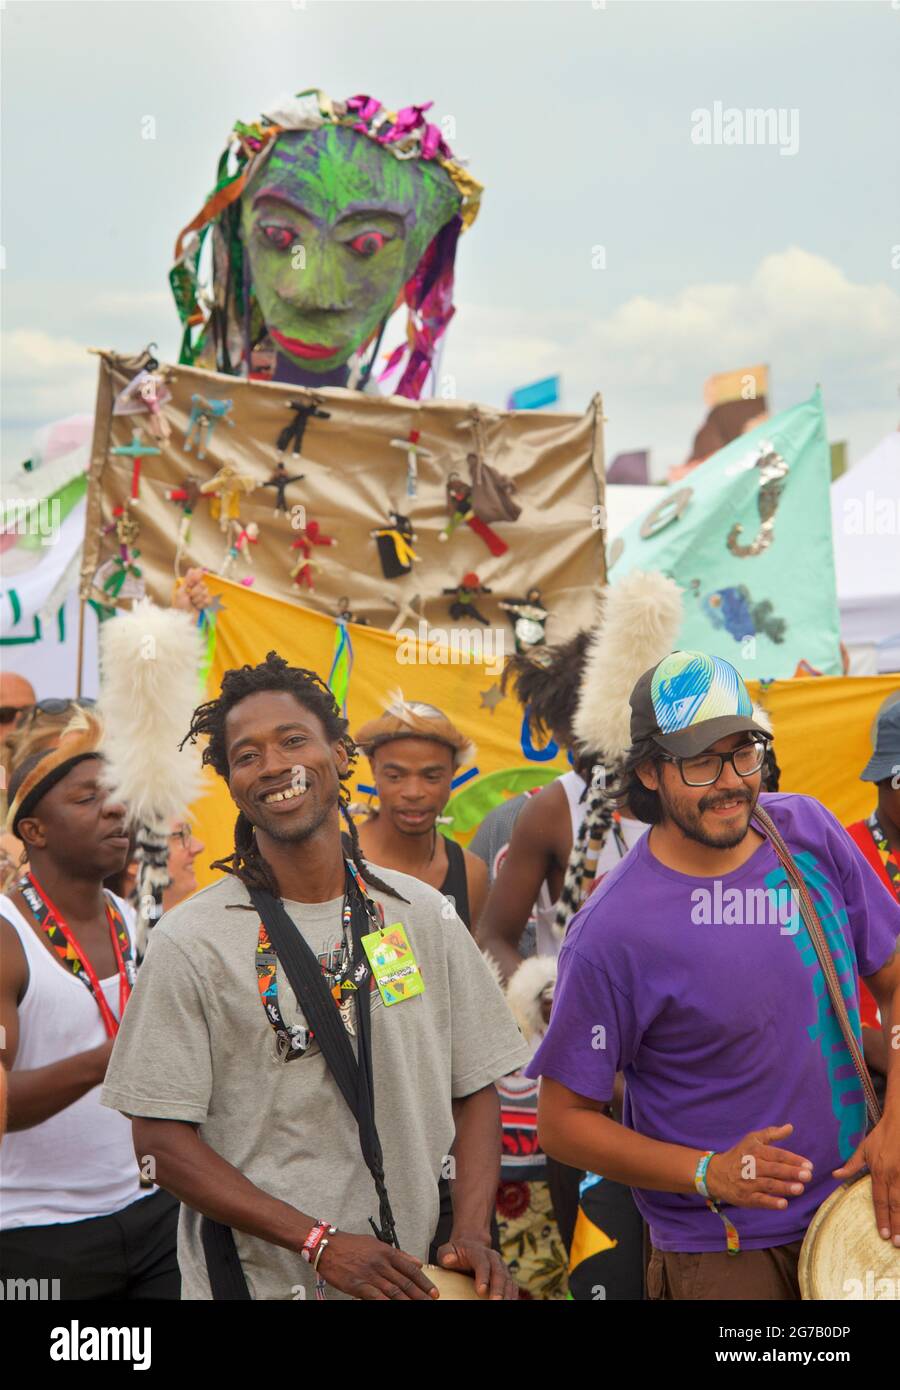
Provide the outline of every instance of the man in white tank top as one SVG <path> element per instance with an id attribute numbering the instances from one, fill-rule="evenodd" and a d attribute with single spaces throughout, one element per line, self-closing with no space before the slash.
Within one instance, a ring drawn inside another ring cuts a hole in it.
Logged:
<path id="1" fill-rule="evenodd" d="M 70 1299 L 127 1298 L 179 1298 L 180 1286 L 175 1250 L 178 1203 L 138 1170 L 128 1119 L 100 1105 L 99 1094 L 112 1044 L 134 978 L 133 911 L 118 897 L 103 894 L 103 878 L 122 867 L 128 850 L 124 806 L 109 803 L 99 781 L 99 725 L 92 715 L 76 733 L 64 735 L 55 746 L 25 758 L 10 779 L 8 826 L 28 850 L 29 873 L 0 898 L 0 1021 L 8 1094 L 7 1130 L 0 1153 L 0 1280 L 31 1280 L 38 1297 Z"/>

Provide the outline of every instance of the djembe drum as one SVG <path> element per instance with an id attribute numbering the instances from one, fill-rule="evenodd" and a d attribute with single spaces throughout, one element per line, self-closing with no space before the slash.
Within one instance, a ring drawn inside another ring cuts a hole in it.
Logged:
<path id="1" fill-rule="evenodd" d="M 454 1301 L 467 1300 L 484 1301 L 478 1293 L 472 1276 L 456 1271 L 448 1270 L 436 1265 L 427 1264 L 423 1266 L 422 1271 L 433 1284 L 440 1290 L 440 1301 Z"/>
<path id="2" fill-rule="evenodd" d="M 800 1253 L 798 1275 L 802 1298 L 806 1300 L 900 1300 L 900 1249 L 878 1235 L 874 1219 L 871 1176 L 865 1175 L 836 1189 L 818 1209 L 806 1233 Z"/>

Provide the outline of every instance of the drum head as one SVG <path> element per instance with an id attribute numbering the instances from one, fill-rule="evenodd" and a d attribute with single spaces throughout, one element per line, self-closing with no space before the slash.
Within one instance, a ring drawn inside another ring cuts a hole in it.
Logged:
<path id="1" fill-rule="evenodd" d="M 798 1275 L 802 1298 L 806 1300 L 900 1300 L 900 1249 L 880 1237 L 874 1223 L 871 1177 L 866 1173 L 862 1178 L 839 1188 L 819 1207 L 807 1231 L 800 1253 Z"/>
<path id="2" fill-rule="evenodd" d="M 440 1301 L 480 1300 L 481 1296 L 476 1291 L 473 1276 L 426 1263 L 423 1267 L 423 1272 L 427 1277 L 440 1291 Z"/>

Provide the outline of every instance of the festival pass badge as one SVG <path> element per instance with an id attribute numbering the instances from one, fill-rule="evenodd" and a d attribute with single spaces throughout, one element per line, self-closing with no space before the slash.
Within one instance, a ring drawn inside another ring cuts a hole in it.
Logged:
<path id="1" fill-rule="evenodd" d="M 404 927 L 401 923 L 396 923 L 381 931 L 377 931 L 362 937 L 361 941 L 385 1006 L 400 1002 L 423 993 L 425 986 Z"/>

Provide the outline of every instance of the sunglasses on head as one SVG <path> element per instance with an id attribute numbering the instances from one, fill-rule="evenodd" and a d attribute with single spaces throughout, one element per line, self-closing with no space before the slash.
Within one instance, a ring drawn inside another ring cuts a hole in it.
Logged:
<path id="1" fill-rule="evenodd" d="M 77 707 L 90 708 L 95 707 L 96 701 L 88 698 L 69 699 L 63 698 L 47 698 L 31 705 L 15 706 L 0 706 L 0 723 L 6 724 L 15 721 L 18 727 L 34 721 L 41 715 L 53 716 L 62 714 Z"/>

